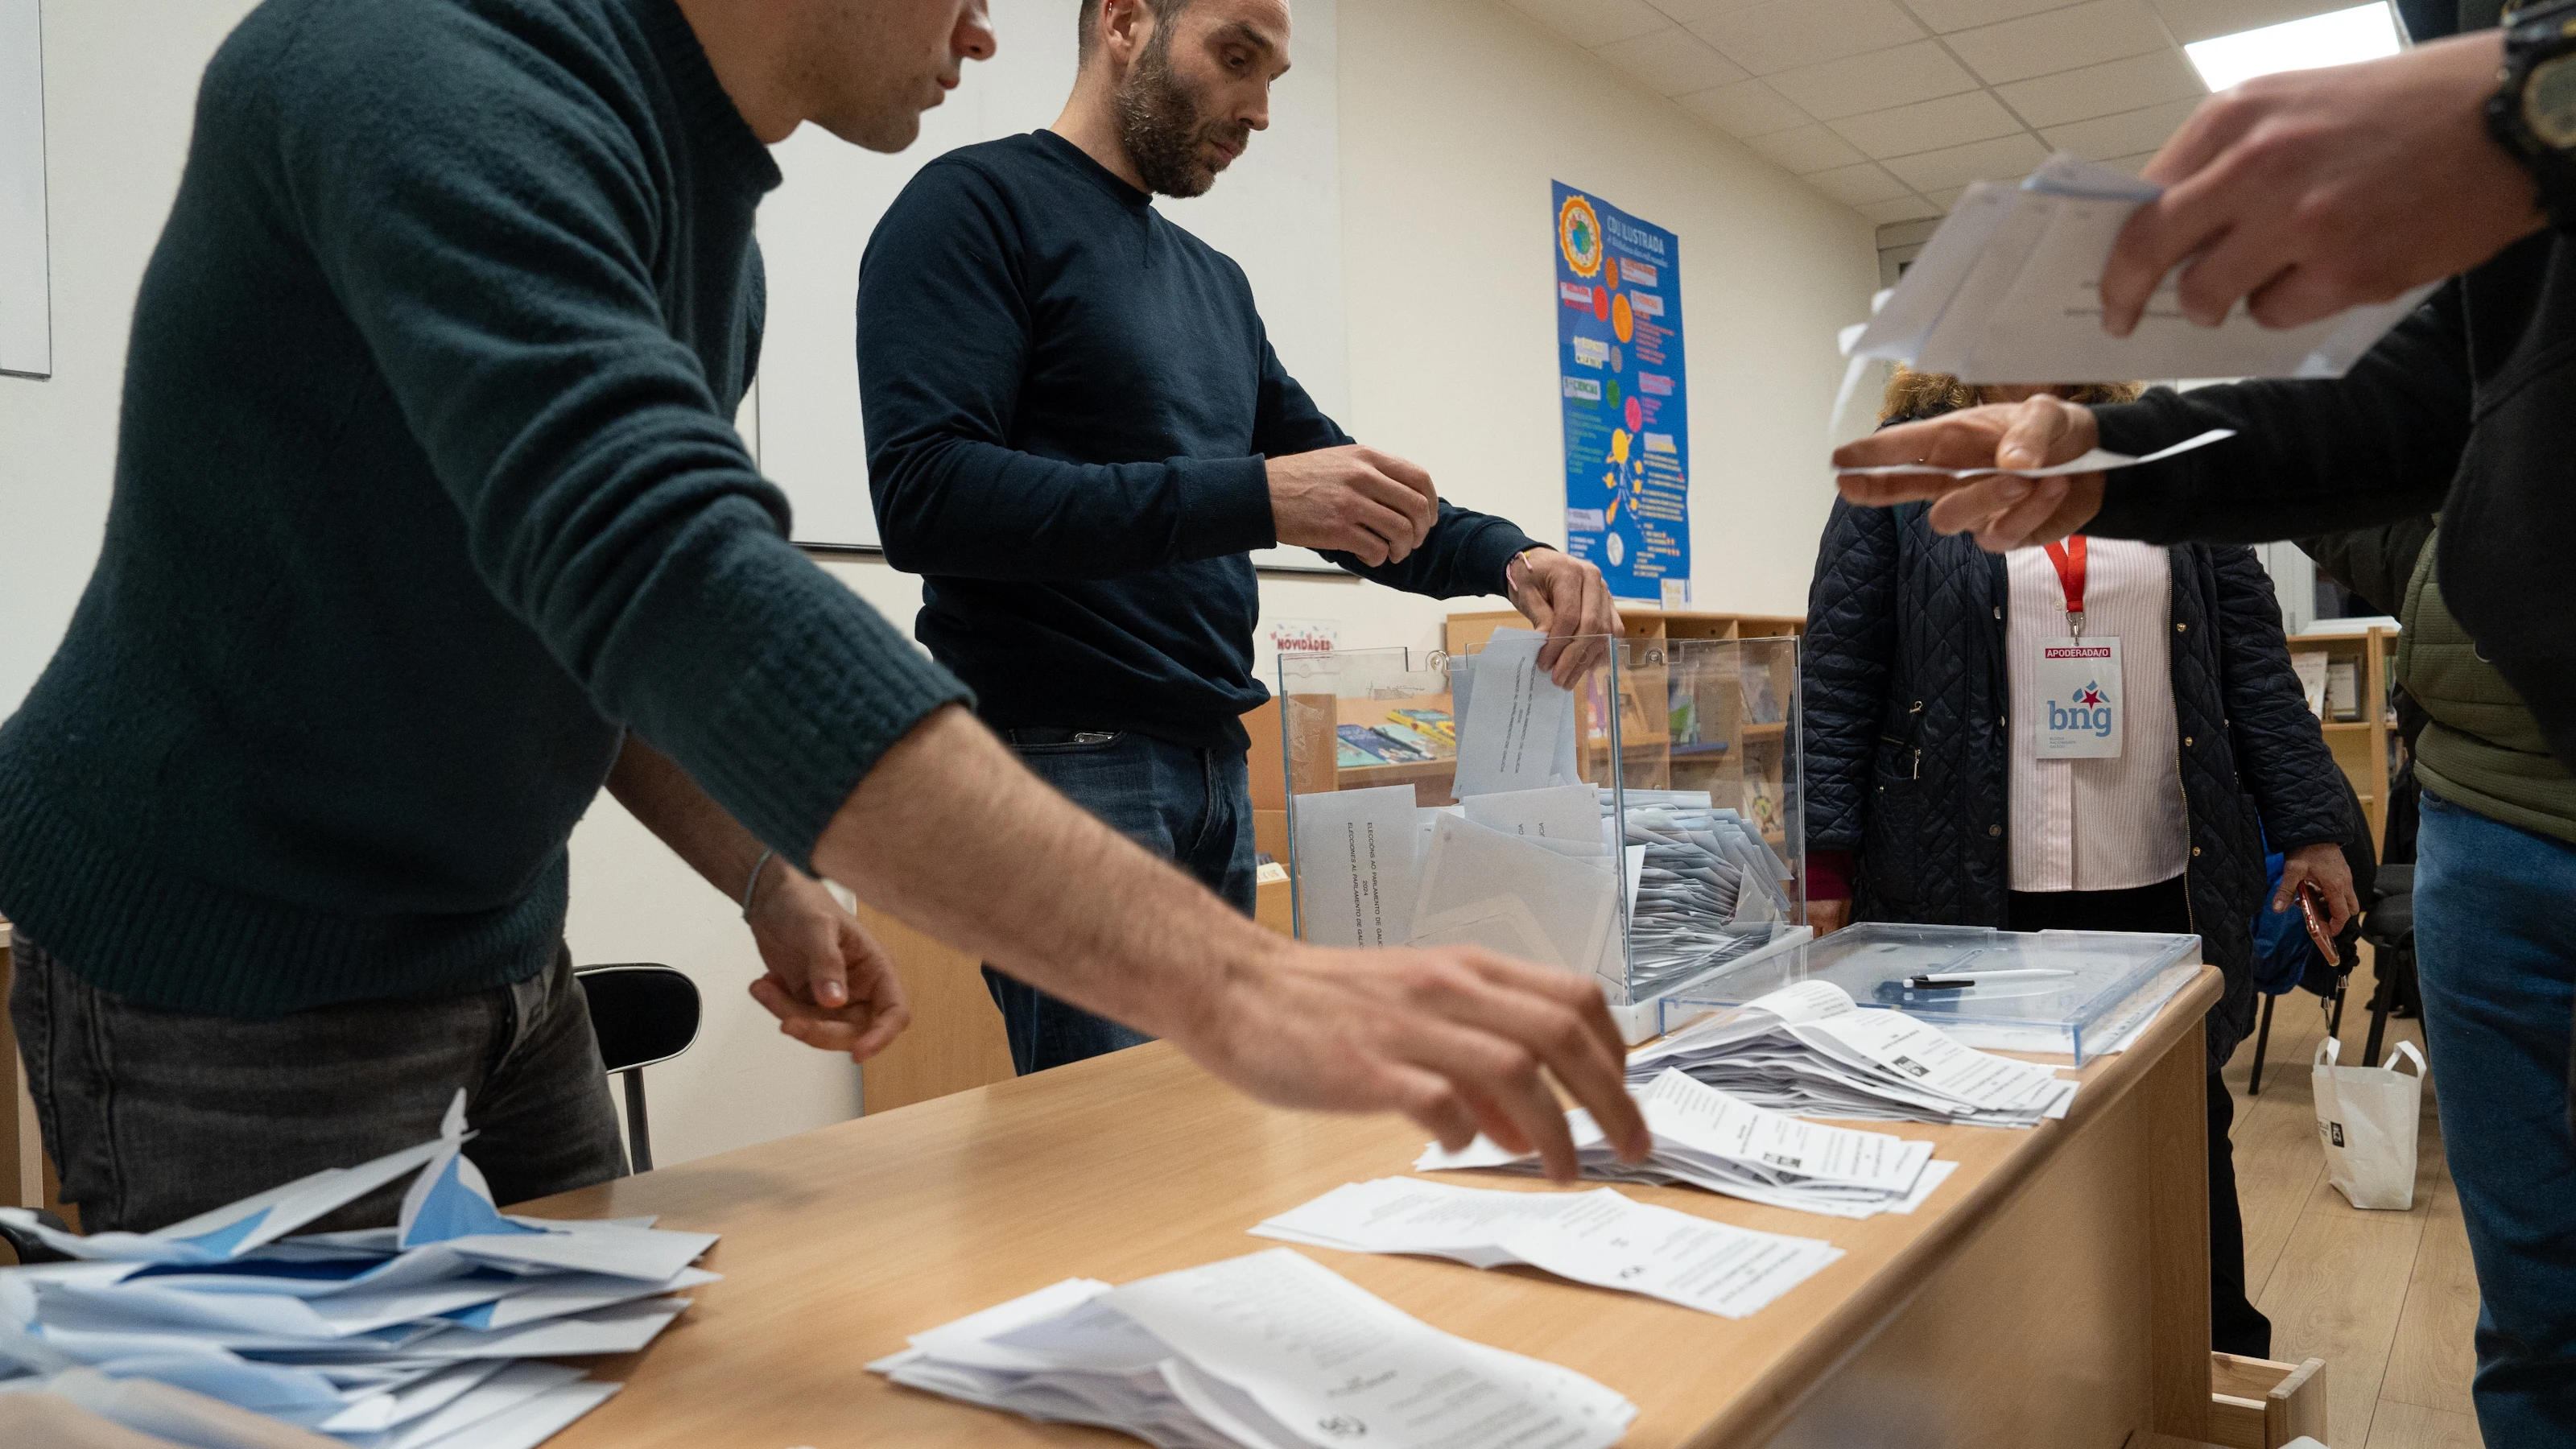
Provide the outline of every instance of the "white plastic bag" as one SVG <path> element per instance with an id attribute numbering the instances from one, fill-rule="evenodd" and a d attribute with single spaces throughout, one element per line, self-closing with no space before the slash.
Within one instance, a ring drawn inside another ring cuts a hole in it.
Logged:
<path id="1" fill-rule="evenodd" d="M 2340 1042 L 2329 1035 L 2318 1048 L 2312 1070 L 2314 1102 L 2319 1135 L 2327 1157 L 2331 1182 L 2356 1209 L 2408 1210 L 2412 1205 L 2425 1060 L 2412 1042 L 2399 1042 L 2380 1068 L 2338 1066 Z M 2401 1057 L 2415 1063 L 2412 1075 L 2395 1069 Z"/>

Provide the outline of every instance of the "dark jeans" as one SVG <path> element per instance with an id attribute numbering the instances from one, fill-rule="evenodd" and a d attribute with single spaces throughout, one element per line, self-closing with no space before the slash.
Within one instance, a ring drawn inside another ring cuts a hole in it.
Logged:
<path id="1" fill-rule="evenodd" d="M 1160 858 L 1172 861 L 1249 916 L 1256 897 L 1255 852 L 1245 755 L 1241 751 L 1187 747 L 1135 733 L 1052 728 L 1017 728 L 1001 733 L 1030 770 L 1106 823 Z M 1137 1045 L 1149 1037 L 1037 990 L 987 965 L 983 975 L 1005 1022 L 1016 1072 L 1023 1075 Z"/>
<path id="2" fill-rule="evenodd" d="M 527 982 L 450 997 L 350 1002 L 257 1021 L 195 1016 L 138 1005 L 92 988 L 22 934 L 16 937 L 10 1005 L 47 1151 L 59 1168 L 62 1198 L 79 1206 L 83 1231 L 154 1229 L 327 1168 L 348 1167 L 433 1138 L 456 1090 L 467 1090 L 467 1121 L 476 1134 L 465 1149 L 502 1205 L 607 1181 L 624 1173 L 625 1162 L 601 1059 L 568 953 Z M 396 1182 L 315 1223 L 308 1232 L 392 1224 L 408 1182 Z"/>
<path id="3" fill-rule="evenodd" d="M 2423 795 L 2413 896 L 2423 1018 L 2447 1162 L 2460 1203 L 2481 1293 L 2473 1398 L 2486 1444 L 2516 1449 L 2565 1449 L 2576 1444 L 2576 1144 L 2567 1118 L 2570 1013 L 2576 1006 L 2576 846 L 2513 828 L 2427 793 Z"/>
<path id="4" fill-rule="evenodd" d="M 2260 1358 L 2270 1355 L 2270 1321 L 2253 1306 L 2246 1290 L 2242 1218 L 2232 1154 L 2233 1098 L 2219 1074 L 2212 1071 L 2207 1082 L 2212 1342 L 2218 1351 Z M 2194 934 L 2184 877 L 2134 889 L 2090 892 L 2009 893 L 2009 927 L 2014 931 L 2091 930 Z"/>

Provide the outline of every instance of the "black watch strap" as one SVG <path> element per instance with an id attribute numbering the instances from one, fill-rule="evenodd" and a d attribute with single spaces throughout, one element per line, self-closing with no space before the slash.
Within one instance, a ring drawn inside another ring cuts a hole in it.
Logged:
<path id="1" fill-rule="evenodd" d="M 2486 107 L 2489 133 L 2527 167 L 2535 180 L 2540 205 L 2558 231 L 2576 230 L 2576 0 L 2553 0 L 2524 8 L 2506 14 L 2503 71 L 2499 90 Z"/>

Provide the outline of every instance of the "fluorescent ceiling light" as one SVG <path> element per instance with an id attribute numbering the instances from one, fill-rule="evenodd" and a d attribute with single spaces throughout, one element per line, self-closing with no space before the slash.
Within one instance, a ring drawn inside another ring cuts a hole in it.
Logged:
<path id="1" fill-rule="evenodd" d="M 2183 48 L 2211 91 L 2218 92 L 2254 77 L 2284 71 L 2338 65 L 2395 55 L 2401 47 L 2395 19 L 2385 0 L 2189 44 Z"/>

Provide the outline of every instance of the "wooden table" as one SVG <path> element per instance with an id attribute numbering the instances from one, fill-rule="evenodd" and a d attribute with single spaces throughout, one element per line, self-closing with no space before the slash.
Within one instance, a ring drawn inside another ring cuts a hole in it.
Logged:
<path id="1" fill-rule="evenodd" d="M 1848 1255 L 1754 1317 L 1737 1322 L 1516 1270 L 1488 1272 L 1427 1260 L 1303 1250 L 1435 1327 L 1581 1370 L 1639 1405 L 1630 1446 L 1977 1446 L 1981 1449 L 2134 1449 L 2158 1433 L 2205 1440 L 2210 1379 L 2202 1014 L 2218 994 L 2218 973 L 2207 969 L 2129 1051 L 2093 1062 L 2069 1119 L 2027 1131 L 1903 1126 L 1964 1165 L 1920 1211 L 1857 1222 L 1766 1208 L 1689 1189 L 1629 1189 L 1639 1198 L 1749 1227 L 1829 1238 Z M 648 1352 L 599 1364 L 629 1389 L 554 1442 L 555 1449 L 748 1449 L 1133 1443 L 1098 1431 L 1041 1425 L 893 1387 L 862 1367 L 914 1333 L 1070 1276 L 1126 1280 L 1275 1246 L 1244 1230 L 1344 1182 L 1405 1173 L 1424 1136 L 1401 1119 L 1308 1117 L 1252 1105 L 1159 1044 L 543 1201 L 535 1211 L 571 1216 L 660 1213 L 666 1225 L 725 1233 L 706 1265 L 727 1275 Z M 1543 1183 L 1492 1174 L 1450 1174 L 1476 1186 L 1545 1190 Z"/>

